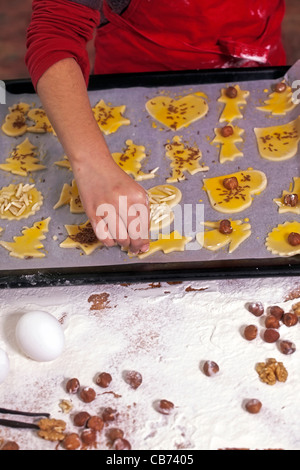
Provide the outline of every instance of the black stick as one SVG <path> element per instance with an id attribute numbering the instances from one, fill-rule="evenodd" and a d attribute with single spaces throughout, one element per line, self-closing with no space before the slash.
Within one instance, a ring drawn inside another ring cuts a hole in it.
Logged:
<path id="1" fill-rule="evenodd" d="M 27 429 L 25 428 L 32 429 L 40 429 L 39 426 L 33 423 L 27 423 L 11 420 L 4 419 L 0 419 L 0 425 L 7 427 L 16 428 L 22 428 Z"/>
<path id="2" fill-rule="evenodd" d="M 21 415 L 26 416 L 37 417 L 42 416 L 50 418 L 50 414 L 48 413 L 34 413 L 22 411 L 6 409 L 4 408 L 0 408 L 0 413 L 5 414 Z"/>

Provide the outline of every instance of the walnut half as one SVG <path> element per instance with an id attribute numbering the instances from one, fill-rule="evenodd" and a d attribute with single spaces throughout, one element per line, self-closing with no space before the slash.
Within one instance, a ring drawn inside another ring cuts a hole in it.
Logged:
<path id="1" fill-rule="evenodd" d="M 274 385 L 277 381 L 282 382 L 286 382 L 288 375 L 288 373 L 282 362 L 278 362 L 273 358 L 269 358 L 266 363 L 258 363 L 256 366 L 256 370 L 261 380 L 265 383 L 270 385 Z"/>
<path id="2" fill-rule="evenodd" d="M 51 419 L 47 418 L 42 418 L 38 423 L 38 425 L 40 429 L 38 432 L 39 437 L 41 437 L 46 440 L 53 441 L 59 441 L 63 440 L 65 436 L 64 432 L 66 428 L 66 423 L 62 420 Z"/>

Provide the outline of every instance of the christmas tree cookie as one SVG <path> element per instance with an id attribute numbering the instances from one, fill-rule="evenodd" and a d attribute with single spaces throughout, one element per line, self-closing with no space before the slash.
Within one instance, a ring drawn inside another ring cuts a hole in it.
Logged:
<path id="1" fill-rule="evenodd" d="M 265 100 L 264 106 L 257 107 L 258 110 L 268 113 L 272 115 L 286 115 L 290 111 L 296 107 L 296 103 L 293 102 L 292 96 L 293 92 L 292 88 L 283 81 L 275 85 L 274 90 L 269 96 L 267 100 Z"/>
<path id="2" fill-rule="evenodd" d="M 25 176 L 29 173 L 34 172 L 47 168 L 39 162 L 37 147 L 33 146 L 27 137 L 25 140 L 14 148 L 7 159 L 5 163 L 0 164 L 0 169 L 11 173 L 16 175 Z"/>
<path id="3" fill-rule="evenodd" d="M 48 231 L 48 226 L 51 219 L 49 216 L 47 219 L 44 219 L 38 222 L 34 223 L 32 227 L 25 227 L 22 231 L 22 236 L 16 236 L 13 238 L 13 242 L 0 241 L 0 245 L 9 251 L 10 256 L 22 259 L 29 258 L 40 258 L 45 257 L 45 251 L 41 251 L 44 247 L 40 240 L 46 239 L 45 233 L 49 232 Z"/>

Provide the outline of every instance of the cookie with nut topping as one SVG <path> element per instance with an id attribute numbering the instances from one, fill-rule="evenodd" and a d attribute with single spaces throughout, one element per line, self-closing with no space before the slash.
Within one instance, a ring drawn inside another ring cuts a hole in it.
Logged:
<path id="1" fill-rule="evenodd" d="M 249 169 L 245 171 L 240 171 L 232 174 L 214 177 L 202 180 L 204 183 L 203 188 L 206 192 L 212 207 L 219 212 L 226 213 L 235 213 L 243 211 L 251 205 L 253 200 L 253 196 L 261 193 L 267 187 L 267 178 L 264 172 L 257 170 Z"/>
<path id="2" fill-rule="evenodd" d="M 300 253 L 300 222 L 296 221 L 289 222 L 287 220 L 285 223 L 277 225 L 272 231 L 268 233 L 265 244 L 268 251 L 275 255 L 282 257 L 287 257 L 296 255 Z"/>
<path id="3" fill-rule="evenodd" d="M 224 219 L 220 221 L 210 222 L 204 222 L 203 225 L 208 229 L 213 229 L 197 233 L 196 238 L 199 244 L 210 251 L 216 251 L 228 245 L 228 252 L 231 253 L 237 249 L 251 234 L 251 225 L 240 220 Z"/>

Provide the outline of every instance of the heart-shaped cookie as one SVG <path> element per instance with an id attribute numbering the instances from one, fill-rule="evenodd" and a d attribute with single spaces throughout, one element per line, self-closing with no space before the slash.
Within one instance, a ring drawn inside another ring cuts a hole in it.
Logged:
<path id="1" fill-rule="evenodd" d="M 188 127 L 191 123 L 205 116 L 208 111 L 208 104 L 202 97 L 191 94 L 179 99 L 175 99 L 164 96 L 155 97 L 146 102 L 146 109 L 151 116 L 165 126 L 174 131 L 178 130 L 184 127 Z"/>
<path id="2" fill-rule="evenodd" d="M 256 170 L 247 170 L 207 179 L 204 180 L 204 185 L 203 189 L 207 192 L 208 197 L 211 204 L 214 209 L 220 212 L 227 213 L 234 213 L 242 211 L 251 205 L 253 199 L 251 195 L 258 194 L 264 190 L 267 184 L 267 180 L 266 176 L 262 171 Z"/>

